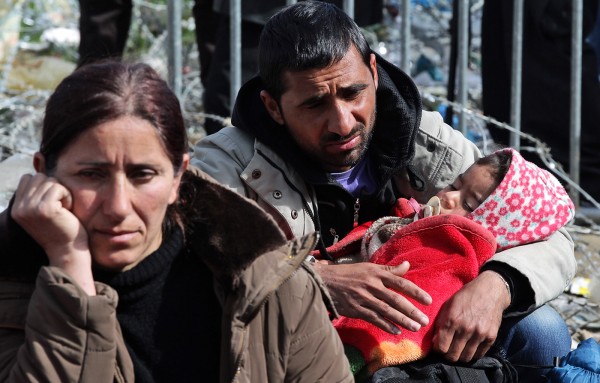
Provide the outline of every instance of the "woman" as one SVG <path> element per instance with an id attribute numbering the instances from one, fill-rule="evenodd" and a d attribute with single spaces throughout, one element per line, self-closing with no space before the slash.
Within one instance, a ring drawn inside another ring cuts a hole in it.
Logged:
<path id="1" fill-rule="evenodd" d="M 47 102 L 40 151 L 34 155 L 35 175 L 23 175 L 11 204 L 0 218 L 0 381 L 134 381 L 143 382 L 166 381 L 351 381 L 348 365 L 324 305 L 329 299 L 303 260 L 314 244 L 314 235 L 288 244 L 275 224 L 259 207 L 198 173 L 188 170 L 188 143 L 178 100 L 156 73 L 146 65 L 109 62 L 81 67 L 62 82 Z"/>

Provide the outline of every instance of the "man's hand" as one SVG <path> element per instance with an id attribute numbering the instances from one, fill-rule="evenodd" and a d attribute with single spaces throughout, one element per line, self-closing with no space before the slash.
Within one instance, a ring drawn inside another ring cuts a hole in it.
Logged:
<path id="1" fill-rule="evenodd" d="M 445 355 L 448 360 L 466 362 L 483 357 L 492 345 L 496 339 L 502 319 L 502 313 L 510 305 L 510 297 L 505 285 L 500 276 L 492 271 L 485 271 L 472 281 L 466 285 L 442 306 L 435 323 L 433 342 L 433 349 Z"/>
<path id="2" fill-rule="evenodd" d="M 404 296 L 410 297 L 423 304 L 431 304 L 431 296 L 411 282 L 401 277 L 410 269 L 407 261 L 397 266 L 384 266 L 365 262 L 355 264 L 327 265 L 320 263 L 314 265 L 327 286 L 339 313 L 345 316 L 364 320 L 388 332 L 396 334 L 400 332 L 397 326 L 413 331 L 417 331 L 423 326 L 429 324 L 429 319 Z"/>

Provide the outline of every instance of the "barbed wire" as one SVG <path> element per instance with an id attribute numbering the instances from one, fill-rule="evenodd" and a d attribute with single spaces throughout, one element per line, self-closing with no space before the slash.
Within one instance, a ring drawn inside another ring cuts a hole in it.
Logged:
<path id="1" fill-rule="evenodd" d="M 543 141 L 525 132 L 516 129 L 507 123 L 499 121 L 494 118 L 464 106 L 458 102 L 451 101 L 446 98 L 423 92 L 422 97 L 426 100 L 443 104 L 447 106 L 451 106 L 457 114 L 464 113 L 465 118 L 470 119 L 477 119 L 498 128 L 507 130 L 533 143 L 533 146 L 523 146 L 519 149 L 526 151 L 533 152 L 537 154 L 547 168 L 588 200 L 596 209 L 600 209 L 600 203 L 597 201 L 579 185 L 574 181 L 570 177 L 561 164 L 554 159 L 551 154 L 551 148 Z M 485 144 L 483 152 L 487 152 Z"/>

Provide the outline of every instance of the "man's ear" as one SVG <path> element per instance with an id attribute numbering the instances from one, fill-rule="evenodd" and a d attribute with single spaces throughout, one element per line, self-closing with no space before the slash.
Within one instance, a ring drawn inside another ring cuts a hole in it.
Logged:
<path id="1" fill-rule="evenodd" d="M 376 58 L 375 54 L 371 53 L 370 56 L 370 65 L 371 71 L 373 75 L 375 87 L 376 90 L 378 86 L 378 78 L 377 67 Z"/>
<path id="2" fill-rule="evenodd" d="M 45 158 L 40 152 L 36 152 L 33 158 L 33 166 L 37 173 L 46 173 Z"/>
<path id="3" fill-rule="evenodd" d="M 284 125 L 284 119 L 278 103 L 266 90 L 261 90 L 260 95 L 261 99 L 272 119 L 276 121 L 279 125 Z"/>

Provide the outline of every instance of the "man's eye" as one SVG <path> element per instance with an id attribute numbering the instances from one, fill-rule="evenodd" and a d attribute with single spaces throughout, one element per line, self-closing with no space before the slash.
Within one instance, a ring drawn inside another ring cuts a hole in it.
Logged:
<path id="1" fill-rule="evenodd" d="M 348 100 L 353 100 L 357 98 L 358 98 L 361 93 L 360 91 L 354 90 L 350 90 L 344 93 L 344 98 Z"/>
<path id="2" fill-rule="evenodd" d="M 317 101 L 316 101 L 306 104 L 306 107 L 309 109 L 314 109 L 318 108 L 323 105 L 323 101 L 319 100 Z"/>

